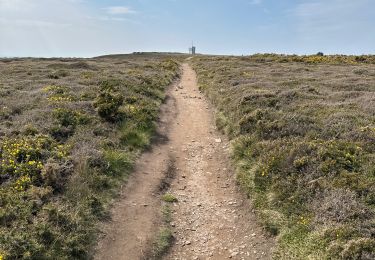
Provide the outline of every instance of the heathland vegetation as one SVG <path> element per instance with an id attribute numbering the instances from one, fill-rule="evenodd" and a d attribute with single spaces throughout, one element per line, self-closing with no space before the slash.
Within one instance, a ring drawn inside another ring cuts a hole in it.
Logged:
<path id="1" fill-rule="evenodd" d="M 268 231 L 277 237 L 276 259 L 375 259 L 375 220 L 374 216 L 375 190 L 375 56 L 292 56 L 268 54 L 245 57 L 231 57 L 197 56 L 191 61 L 198 75 L 200 88 L 217 108 L 216 122 L 218 127 L 232 139 L 233 147 L 232 155 L 237 167 L 238 181 L 244 190 L 252 200 L 260 220 Z"/>
<path id="2" fill-rule="evenodd" d="M 232 143 L 232 157 L 237 169 L 237 179 L 243 190 L 252 200 L 259 220 L 270 235 L 277 236 L 276 259 L 374 259 L 375 243 L 375 56 L 325 56 L 320 53 L 312 56 L 262 54 L 245 57 L 196 56 L 190 61 L 198 75 L 200 88 L 217 108 L 216 121 L 218 128 L 228 135 Z M 165 90 L 179 75 L 178 55 L 141 54 L 135 55 L 120 55 L 86 59 L 0 59 L 0 259 L 90 259 L 99 229 L 98 224 L 109 217 L 109 208 L 120 187 L 126 180 L 139 153 L 148 146 L 154 132 L 159 109 L 165 97 Z M 155 255 L 160 256 L 168 247 L 173 235 L 170 229 L 163 229 L 155 245 Z M 169 227 L 172 212 L 168 204 L 180 201 L 173 194 L 162 195 L 164 223 Z"/>
<path id="3" fill-rule="evenodd" d="M 126 179 L 139 152 L 149 144 L 157 117 L 159 107 L 163 101 L 165 88 L 179 75 L 179 65 L 167 56 L 134 55 L 121 57 L 104 57 L 92 59 L 6 59 L 0 60 L 0 259 L 88 259 L 98 231 L 97 224 L 108 216 L 108 205 L 120 186 Z"/>

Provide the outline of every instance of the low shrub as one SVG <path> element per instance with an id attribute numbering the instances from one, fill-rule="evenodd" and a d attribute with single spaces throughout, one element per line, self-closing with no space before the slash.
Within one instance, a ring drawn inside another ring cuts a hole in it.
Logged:
<path id="1" fill-rule="evenodd" d="M 87 124 L 89 121 L 89 117 L 83 113 L 82 113 L 78 111 L 74 111 L 70 109 L 60 108 L 58 108 L 53 110 L 53 116 L 61 126 L 67 127 L 70 126 L 77 127 L 75 126 L 80 125 Z"/>
<path id="2" fill-rule="evenodd" d="M 100 117 L 110 122 L 117 122 L 121 120 L 122 116 L 120 112 L 120 108 L 124 102 L 124 96 L 118 91 L 116 82 L 114 81 L 102 81 L 100 88 L 100 92 L 97 97 L 94 104 Z"/>
<path id="3" fill-rule="evenodd" d="M 72 102 L 77 100 L 77 98 L 73 95 L 68 87 L 54 85 L 50 85 L 43 88 L 43 92 L 47 94 L 47 100 L 52 103 L 57 103 Z"/>
<path id="4" fill-rule="evenodd" d="M 41 173 L 48 158 L 65 159 L 64 156 L 63 147 L 59 145 L 53 140 L 47 136 L 41 135 L 33 137 L 27 137 L 19 139 L 11 139 L 3 140 L 0 151 L 0 172 L 4 179 L 6 177 L 10 179 L 21 178 L 19 182 L 31 182 L 37 185 L 42 181 L 41 177 Z"/>

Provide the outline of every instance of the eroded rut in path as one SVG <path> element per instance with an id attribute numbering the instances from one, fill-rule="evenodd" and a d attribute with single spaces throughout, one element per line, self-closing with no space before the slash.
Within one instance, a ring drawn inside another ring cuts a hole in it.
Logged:
<path id="1" fill-rule="evenodd" d="M 172 89 L 169 94 L 172 98 L 162 107 L 161 125 L 159 132 L 165 135 L 168 141 L 154 145 L 152 151 L 145 154 L 140 159 L 132 178 L 123 192 L 124 196 L 115 206 L 113 213 L 113 221 L 106 230 L 107 236 L 100 242 L 96 259 L 141 259 L 153 235 L 157 230 L 160 219 L 160 196 L 155 192 L 167 170 L 169 162 L 173 161 L 175 175 L 168 192 L 177 197 L 178 202 L 172 205 L 172 223 L 175 241 L 165 259 L 270 259 L 273 241 L 265 236 L 261 228 L 256 224 L 255 217 L 248 202 L 241 194 L 236 186 L 234 174 L 229 162 L 229 145 L 227 140 L 216 130 L 210 107 L 202 94 L 198 90 L 195 73 L 188 64 L 184 64 L 181 82 Z"/>

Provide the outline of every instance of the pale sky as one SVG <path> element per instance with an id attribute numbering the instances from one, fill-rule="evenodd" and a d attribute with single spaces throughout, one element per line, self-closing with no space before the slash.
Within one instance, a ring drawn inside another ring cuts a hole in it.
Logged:
<path id="1" fill-rule="evenodd" d="M 198 52 L 210 54 L 225 54 L 282 53 L 310 54 L 321 51 L 328 54 L 375 54 L 375 0 L 132 0 L 111 0 L 107 1 L 91 0 L 0 0 L 0 56 L 79 57 L 90 57 L 104 54 L 119 53 L 128 53 L 136 51 L 165 51 L 186 52 L 192 40 L 196 43 Z"/>

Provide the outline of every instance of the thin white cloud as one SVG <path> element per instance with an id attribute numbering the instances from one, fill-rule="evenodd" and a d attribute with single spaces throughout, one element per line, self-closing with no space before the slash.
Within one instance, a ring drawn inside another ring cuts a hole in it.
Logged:
<path id="1" fill-rule="evenodd" d="M 108 14 L 113 15 L 133 14 L 136 13 L 134 10 L 129 7 L 125 6 L 112 6 L 104 8 Z"/>
<path id="2" fill-rule="evenodd" d="M 106 16 L 98 16 L 100 17 L 95 17 L 94 19 L 102 21 L 116 21 L 118 22 L 129 21 L 131 20 L 122 17 L 118 17 Z"/>
<path id="3" fill-rule="evenodd" d="M 263 3 L 263 0 L 251 0 L 250 3 L 250 4 L 255 5 L 259 5 Z"/>

